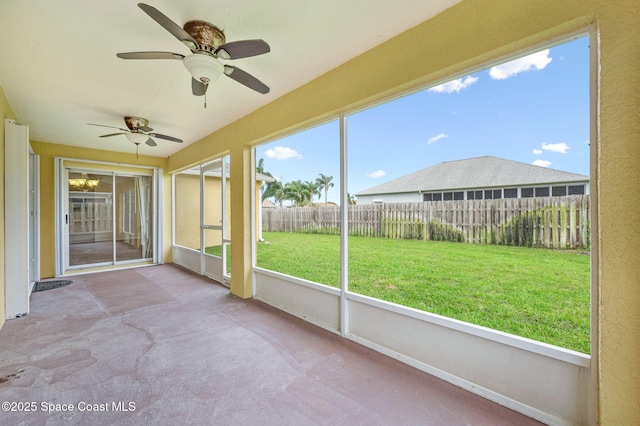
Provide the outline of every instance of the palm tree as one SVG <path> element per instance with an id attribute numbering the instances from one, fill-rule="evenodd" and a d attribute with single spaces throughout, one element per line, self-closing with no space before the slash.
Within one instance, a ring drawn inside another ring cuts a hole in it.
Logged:
<path id="1" fill-rule="evenodd" d="M 317 184 L 318 182 L 318 187 L 320 190 L 324 190 L 325 194 L 325 206 L 327 203 L 327 198 L 328 190 L 333 187 L 334 187 L 334 183 L 330 181 L 334 180 L 333 179 L 333 176 L 328 176 L 321 173 L 320 172 L 320 177 L 316 179 Z"/>
<path id="2" fill-rule="evenodd" d="M 280 181 L 275 180 L 266 184 L 262 196 L 262 201 L 268 198 L 272 198 L 277 201 L 280 206 L 282 206 L 282 202 L 285 197 L 283 185 Z"/>
<path id="3" fill-rule="evenodd" d="M 256 168 L 256 172 L 261 174 L 265 174 L 266 175 L 271 176 L 271 174 L 267 172 L 264 171 L 264 159 L 262 158 L 261 157 L 258 161 Z"/>
<path id="4" fill-rule="evenodd" d="M 262 199 L 263 201 L 268 198 L 278 198 L 273 195 L 278 191 L 279 186 L 281 189 L 282 184 L 276 180 L 272 181 L 274 182 L 269 182 L 261 188 L 262 194 Z M 273 177 L 271 173 L 264 170 L 264 159 L 260 158 L 256 166 L 256 173 L 258 173 L 266 176 Z"/>
<path id="5" fill-rule="evenodd" d="M 305 189 L 309 192 L 309 200 L 311 204 L 312 206 L 313 204 L 313 200 L 315 195 L 317 194 L 319 199 L 320 197 L 320 187 L 318 181 L 308 181 L 304 182 L 304 184 Z"/>
<path id="6" fill-rule="evenodd" d="M 286 193 L 285 195 L 284 186 L 279 182 L 278 181 L 278 186 L 275 188 L 273 198 L 277 199 L 279 207 L 283 207 L 283 202 L 285 198 Z"/>
<path id="7" fill-rule="evenodd" d="M 273 182 L 269 182 L 261 188 L 262 194 L 261 198 L 263 202 L 265 199 L 272 198 L 276 201 L 279 207 L 283 207 L 283 201 L 286 197 L 286 196 L 282 182 L 277 180 L 277 178 L 274 178 Z M 273 178 L 273 175 L 269 172 L 264 170 L 264 158 L 259 158 L 256 168 L 256 172 Z"/>
<path id="8" fill-rule="evenodd" d="M 305 187 L 301 180 L 295 180 L 297 181 L 287 182 L 284 186 L 284 190 L 285 198 L 290 200 L 297 206 L 303 206 L 309 199 L 309 191 Z"/>

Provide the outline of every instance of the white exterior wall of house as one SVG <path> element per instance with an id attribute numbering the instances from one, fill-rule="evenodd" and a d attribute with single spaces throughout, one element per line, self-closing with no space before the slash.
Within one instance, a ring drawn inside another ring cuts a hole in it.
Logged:
<path id="1" fill-rule="evenodd" d="M 405 193 L 378 194 L 372 195 L 361 195 L 357 196 L 357 202 L 360 204 L 383 203 L 391 203 L 414 202 L 418 202 L 422 201 L 422 194 L 415 192 L 409 192 Z"/>
<path id="2" fill-rule="evenodd" d="M 501 189 L 510 189 L 514 188 L 518 189 L 518 198 L 521 198 L 521 188 L 535 188 L 548 187 L 550 195 L 552 192 L 552 188 L 558 186 L 585 185 L 585 194 L 590 194 L 590 185 L 588 181 L 582 181 L 580 182 L 570 182 L 547 184 L 532 184 L 520 186 L 510 186 L 490 188 L 477 188 L 455 189 L 444 189 L 440 191 L 431 190 L 427 191 L 391 193 L 375 194 L 361 194 L 357 196 L 357 202 L 360 204 L 383 203 L 394 203 L 417 202 L 424 201 L 423 194 L 427 193 L 442 192 L 463 192 L 466 201 L 468 191 L 481 191 Z"/>

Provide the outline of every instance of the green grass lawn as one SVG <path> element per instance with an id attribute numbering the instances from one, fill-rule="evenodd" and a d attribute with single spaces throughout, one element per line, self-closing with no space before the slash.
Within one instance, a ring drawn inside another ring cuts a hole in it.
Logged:
<path id="1" fill-rule="evenodd" d="M 588 253 L 516 247 L 359 237 L 349 237 L 349 290 L 358 293 L 582 352 L 589 353 L 590 259 Z M 339 288 L 339 236 L 271 232 L 264 234 L 265 242 L 257 245 L 257 266 Z"/>

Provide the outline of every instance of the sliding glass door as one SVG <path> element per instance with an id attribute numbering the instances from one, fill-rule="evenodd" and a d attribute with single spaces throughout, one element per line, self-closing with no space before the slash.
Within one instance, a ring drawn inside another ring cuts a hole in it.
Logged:
<path id="1" fill-rule="evenodd" d="M 114 172 L 65 168 L 66 186 L 65 196 L 67 209 L 64 219 L 65 225 L 65 270 L 90 268 L 153 260 L 153 210 L 154 202 L 153 177 L 146 175 L 136 175 Z"/>
<path id="2" fill-rule="evenodd" d="M 68 246 L 68 267 L 75 267 L 85 265 L 99 265 L 112 262 L 114 250 L 113 203 L 113 174 L 84 173 L 80 171 L 68 170 L 68 234 L 67 238 Z"/>
<path id="3" fill-rule="evenodd" d="M 117 262 L 145 259 L 152 258 L 151 208 L 152 204 L 151 176 L 124 176 L 116 175 L 115 180 L 115 209 L 116 213 L 115 252 L 115 258 Z"/>

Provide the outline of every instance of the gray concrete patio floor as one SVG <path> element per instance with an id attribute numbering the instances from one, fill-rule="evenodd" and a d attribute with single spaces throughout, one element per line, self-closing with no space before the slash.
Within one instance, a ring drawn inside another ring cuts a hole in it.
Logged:
<path id="1" fill-rule="evenodd" d="M 172 265 L 163 265 L 70 277 L 72 285 L 33 294 L 30 316 L 7 321 L 0 331 L 0 400 L 23 412 L 0 411 L 0 424 L 14 425 L 67 424 L 99 425 L 104 424 L 326 425 L 532 425 L 540 423 L 252 299 L 245 301 L 230 295 L 226 287 Z"/>

